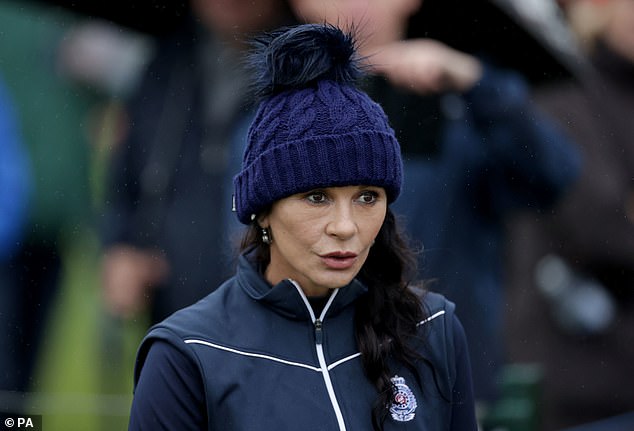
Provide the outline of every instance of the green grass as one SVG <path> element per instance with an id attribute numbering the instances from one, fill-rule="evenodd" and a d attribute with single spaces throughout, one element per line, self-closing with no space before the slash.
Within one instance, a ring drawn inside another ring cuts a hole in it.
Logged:
<path id="1" fill-rule="evenodd" d="M 132 375 L 136 348 L 147 327 L 143 319 L 127 322 L 118 321 L 106 315 L 101 306 L 99 282 L 98 245 L 93 235 L 89 231 L 69 247 L 63 257 L 64 265 L 62 285 L 44 337 L 37 371 L 34 381 L 34 395 L 29 403 L 32 413 L 43 415 L 43 428 L 47 431 L 126 430 L 132 391 Z"/>

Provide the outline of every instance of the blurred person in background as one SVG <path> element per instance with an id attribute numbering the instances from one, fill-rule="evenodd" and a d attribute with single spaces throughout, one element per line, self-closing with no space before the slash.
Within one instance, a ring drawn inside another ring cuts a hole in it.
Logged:
<path id="1" fill-rule="evenodd" d="M 509 248 L 510 311 L 508 315 L 510 354 L 515 360 L 542 362 L 545 368 L 545 429 L 557 429 L 634 411 L 634 330 L 634 115 L 634 2 L 630 0 L 570 0 L 565 3 L 567 14 L 587 50 L 594 69 L 580 80 L 565 80 L 541 87 L 535 92 L 535 101 L 564 127 L 580 146 L 584 162 L 579 180 L 552 212 L 539 217 L 520 217 L 512 223 Z M 634 429 L 631 423 L 618 429 Z"/>
<path id="2" fill-rule="evenodd" d="M 573 145 L 529 100 L 528 86 L 518 73 L 501 69 L 472 55 L 458 51 L 437 40 L 417 38 L 407 39 L 409 19 L 416 13 L 424 13 L 421 0 L 357 1 L 331 0 L 291 0 L 298 19 L 354 27 L 361 35 L 360 52 L 371 63 L 375 77 L 366 83 L 368 91 L 385 109 L 402 145 L 406 178 L 402 198 L 395 206 L 396 213 L 404 216 L 408 234 L 425 249 L 419 254 L 423 279 L 431 281 L 433 287 L 456 303 L 468 335 L 476 398 L 485 406 L 498 398 L 497 376 L 505 360 L 503 316 L 504 295 L 502 282 L 504 223 L 512 210 L 546 208 L 557 200 L 575 178 L 578 167 L 578 156 Z"/>
<path id="3" fill-rule="evenodd" d="M 27 376 L 22 374 L 29 372 L 22 369 L 28 344 L 24 338 L 28 335 L 26 329 L 17 323 L 25 321 L 21 314 L 28 308 L 23 303 L 26 297 L 22 292 L 18 283 L 16 263 L 15 259 L 24 237 L 24 228 L 26 224 L 30 199 L 31 173 L 27 150 L 22 139 L 16 110 L 4 81 L 0 81 L 0 329 L 0 346 L 0 391 L 21 391 L 26 385 Z M 0 411 L 15 411 L 12 405 L 4 396 L 0 396 Z"/>
<path id="4" fill-rule="evenodd" d="M 33 378 L 37 355 L 46 340 L 44 336 L 51 310 L 59 292 L 67 252 L 78 245 L 91 221 L 92 202 L 90 196 L 89 162 L 90 152 L 86 131 L 88 113 L 96 98 L 92 90 L 80 87 L 60 76 L 57 70 L 59 47 L 67 28 L 73 21 L 72 17 L 38 5 L 7 2 L 1 2 L 0 7 L 0 26 L 2 33 L 0 40 L 0 70 L 11 93 L 31 167 L 32 177 L 32 193 L 21 238 L 11 263 L 15 284 L 10 287 L 19 298 L 20 304 L 14 311 L 10 326 L 2 328 L 3 333 L 17 331 L 19 346 L 12 351 L 15 368 L 2 369 L 2 373 L 14 380 L 10 389 L 20 392 L 37 389 L 39 383 Z"/>
<path id="5" fill-rule="evenodd" d="M 129 121 L 128 136 L 114 154 L 103 218 L 103 284 L 105 305 L 113 316 L 125 318 L 137 316 L 149 309 L 151 322 L 157 322 L 176 310 L 194 302 L 207 294 L 231 274 L 233 250 L 232 234 L 238 226 L 230 212 L 224 210 L 231 201 L 231 176 L 238 168 L 243 148 L 243 137 L 235 138 L 235 132 L 251 108 L 247 100 L 247 76 L 239 61 L 248 35 L 293 22 L 292 15 L 283 0 L 191 0 L 192 19 L 178 32 L 158 41 L 155 54 L 126 108 Z"/>

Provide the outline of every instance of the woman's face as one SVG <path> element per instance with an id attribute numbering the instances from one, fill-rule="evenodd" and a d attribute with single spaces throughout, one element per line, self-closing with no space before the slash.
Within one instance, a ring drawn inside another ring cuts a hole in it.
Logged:
<path id="1" fill-rule="evenodd" d="M 385 219 L 387 208 L 387 197 L 383 188 L 370 186 L 345 186 L 324 188 L 290 196 L 274 203 L 269 214 L 259 220 L 260 226 L 268 228 L 273 241 L 270 247 L 270 262 L 265 272 L 266 279 L 273 284 L 289 278 L 297 282 L 308 296 L 324 296 L 332 289 L 346 285 L 358 274 Z"/>

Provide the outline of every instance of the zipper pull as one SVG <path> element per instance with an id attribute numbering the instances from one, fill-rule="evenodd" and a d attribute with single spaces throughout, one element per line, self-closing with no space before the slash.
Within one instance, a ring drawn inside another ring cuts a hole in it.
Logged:
<path id="1" fill-rule="evenodd" d="M 316 319 L 314 323 L 315 329 L 315 335 L 316 343 L 321 346 L 323 339 L 322 324 L 322 320 Z"/>

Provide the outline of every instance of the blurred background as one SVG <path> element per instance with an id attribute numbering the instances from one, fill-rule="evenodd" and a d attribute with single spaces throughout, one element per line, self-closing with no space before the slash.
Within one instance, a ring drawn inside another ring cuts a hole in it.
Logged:
<path id="1" fill-rule="evenodd" d="M 1 342 L 4 353 L 1 363 L 0 407 L 4 413 L 27 412 L 43 416 L 44 429 L 89 430 L 126 429 L 132 390 L 131 374 L 137 345 L 147 327 L 147 318 L 141 315 L 127 321 L 111 317 L 104 309 L 100 285 L 98 220 L 104 199 L 105 175 L 112 150 L 121 141 L 126 122 L 121 102 L 130 92 L 152 50 L 153 40 L 149 35 L 95 19 L 69 8 L 43 2 L 1 1 L 0 6 L 0 82 L 2 90 L 2 129 L 0 158 L 3 198 L 13 204 L 0 204 L 0 225 L 15 232 L 7 236 L 1 281 L 0 313 L 5 335 Z"/>
<path id="2" fill-rule="evenodd" d="M 45 431 L 126 429 L 132 396 L 132 378 L 136 349 L 148 327 L 156 318 L 154 308 L 113 309 L 104 286 L 105 231 L 113 215 L 108 213 L 114 188 L 109 180 L 115 155 L 126 145 L 139 121 L 128 105 L 142 87 L 147 69 L 167 39 L 203 18 L 193 18 L 191 4 L 204 2 L 133 0 L 94 4 L 67 0 L 0 0 L 0 290 L 0 328 L 8 328 L 0 343 L 5 355 L 0 361 L 0 412 L 42 414 Z M 535 102 L 564 128 L 586 158 L 604 169 L 581 174 L 579 189 L 550 210 L 509 218 L 505 272 L 505 310 L 504 343 L 507 360 L 497 381 L 501 396 L 480 410 L 482 430 L 532 431 L 547 430 L 587 431 L 634 430 L 634 341 L 628 331 L 633 321 L 631 276 L 634 272 L 634 186 L 634 144 L 630 126 L 634 105 L 634 14 L 631 0 L 426 0 L 410 21 L 407 38 L 435 38 L 464 53 L 484 53 L 499 66 L 519 71 L 526 79 Z M 629 65 L 617 65 L 618 89 L 595 62 L 596 40 L 610 40 L 618 53 L 630 52 Z M 614 14 L 630 17 L 619 33 L 606 30 Z M 587 104 L 593 121 L 579 120 L 570 113 Z M 243 14 L 261 14 L 255 0 L 236 2 L 244 5 Z M 596 136 L 603 152 L 595 152 L 582 142 L 587 136 Z M 161 264 L 148 264 L 149 278 L 163 270 Z M 614 94 L 620 94 L 617 106 L 602 102 Z M 602 231 L 623 222 L 621 232 Z M 286 11 L 279 16 L 277 22 L 290 23 Z M 592 208 L 598 196 L 607 198 L 596 203 L 606 214 Z M 578 126 L 598 122 L 590 132 Z M 575 224 L 583 214 L 588 216 L 585 224 Z M 609 178 L 596 188 L 596 178 Z M 576 96 L 564 97 L 569 86 Z M 207 3 L 222 6 L 222 0 L 211 0 Z"/>

